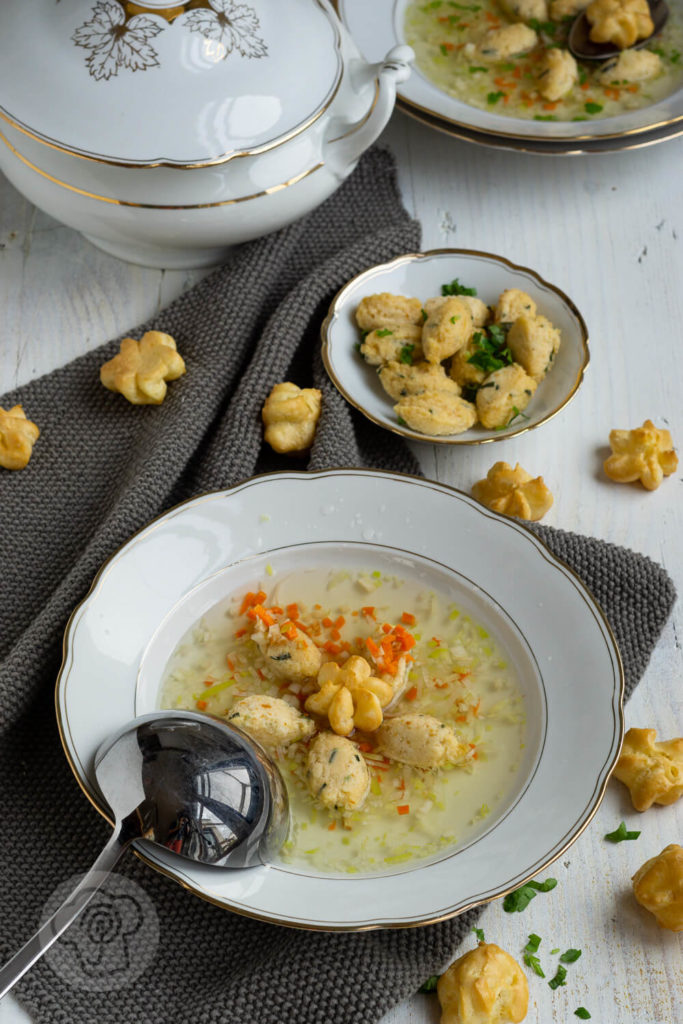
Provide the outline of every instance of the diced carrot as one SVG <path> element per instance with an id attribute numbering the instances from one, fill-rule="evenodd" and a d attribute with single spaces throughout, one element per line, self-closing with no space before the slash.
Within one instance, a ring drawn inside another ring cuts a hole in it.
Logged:
<path id="1" fill-rule="evenodd" d="M 404 815 L 409 813 L 410 808 L 408 804 L 403 805 L 397 805 L 397 813 L 400 815 Z"/>
<path id="2" fill-rule="evenodd" d="M 257 669 L 257 673 L 260 679 L 265 680 L 265 675 L 261 669 L 259 669 L 261 668 Z"/>
<path id="3" fill-rule="evenodd" d="M 361 608 L 361 613 L 365 616 L 370 618 L 375 619 L 375 606 L 365 606 Z"/>
<path id="4" fill-rule="evenodd" d="M 639 90 L 639 85 L 635 84 L 631 84 L 631 85 L 626 86 L 626 91 L 630 92 L 631 93 L 637 93 Z"/>
<path id="5" fill-rule="evenodd" d="M 334 622 L 334 627 L 337 629 L 342 629 L 346 622 L 344 616 L 340 615 Z"/>
<path id="6" fill-rule="evenodd" d="M 349 653 L 351 652 L 351 643 L 348 641 L 342 641 L 340 645 L 341 649 L 346 652 Z"/>
<path id="7" fill-rule="evenodd" d="M 293 623 L 286 623 L 281 629 L 282 634 L 291 641 L 295 640 L 297 637 L 297 630 Z"/>
<path id="8" fill-rule="evenodd" d="M 368 649 L 373 657 L 374 659 L 379 655 L 380 651 L 379 647 L 374 640 L 370 637 L 368 637 L 365 642 Z"/>
<path id="9" fill-rule="evenodd" d="M 542 109 L 549 111 L 554 111 L 557 107 L 557 102 L 548 102 L 543 104 L 542 105 Z"/>
<path id="10" fill-rule="evenodd" d="M 465 672 L 461 672 L 457 673 L 458 679 L 461 682 L 468 677 L 469 677 L 470 673 L 471 672 L 467 671 Z"/>
<path id="11" fill-rule="evenodd" d="M 283 610 L 281 607 L 277 606 L 272 606 L 268 609 L 272 614 L 276 615 L 280 615 L 283 614 Z"/>
<path id="12" fill-rule="evenodd" d="M 335 655 L 341 653 L 341 647 L 337 644 L 330 641 L 326 641 L 322 646 L 323 650 L 330 654 Z"/>
<path id="13" fill-rule="evenodd" d="M 415 700 L 418 694 L 417 686 L 413 686 L 408 690 L 406 691 L 405 696 L 405 700 L 411 701 Z"/>
<path id="14" fill-rule="evenodd" d="M 467 721 L 467 717 L 465 714 L 461 714 L 456 716 L 456 721 L 460 723 L 464 723 Z"/>
<path id="15" fill-rule="evenodd" d="M 334 641 L 339 641 L 341 638 L 341 634 L 339 630 L 337 629 L 332 629 L 330 633 L 330 638 Z"/>
<path id="16" fill-rule="evenodd" d="M 444 682 L 440 683 L 435 683 L 435 688 L 440 689 L 444 689 L 448 688 L 449 684 L 447 682 Z"/>
<path id="17" fill-rule="evenodd" d="M 479 699 L 476 704 L 472 708 L 473 715 L 478 718 L 481 701 L 481 699 Z"/>
<path id="18" fill-rule="evenodd" d="M 389 623 L 384 623 L 381 628 L 382 628 L 383 633 L 388 634 L 392 632 L 392 627 Z"/>
<path id="19" fill-rule="evenodd" d="M 411 613 L 404 611 L 401 616 L 401 620 L 405 625 L 414 626 L 416 622 L 416 617 Z"/>
<path id="20" fill-rule="evenodd" d="M 516 79 L 520 79 L 522 74 L 522 70 L 521 67 L 517 66 L 512 72 L 512 77 Z"/>
<path id="21" fill-rule="evenodd" d="M 591 83 L 589 82 L 585 82 L 580 85 L 581 89 L 585 91 L 586 90 L 587 90 L 591 87 Z"/>
<path id="22" fill-rule="evenodd" d="M 196 701 L 196 708 L 201 711 L 205 710 L 208 706 L 207 701 L 201 699 Z"/>
<path id="23" fill-rule="evenodd" d="M 332 821 L 328 828 L 329 831 L 334 831 L 336 828 L 336 821 Z"/>
<path id="24" fill-rule="evenodd" d="M 293 602 L 286 606 L 286 613 L 290 619 L 297 619 L 299 616 L 299 609 L 297 603 Z"/>
<path id="25" fill-rule="evenodd" d="M 333 621 L 327 616 L 322 619 L 322 625 L 326 628 L 333 628 Z"/>
<path id="26" fill-rule="evenodd" d="M 235 667 L 234 663 L 228 654 L 226 657 L 226 661 L 227 667 L 231 670 L 229 671 L 234 671 Z"/>
<path id="27" fill-rule="evenodd" d="M 371 743 L 366 742 L 358 743 L 358 749 L 362 752 L 366 753 L 370 752 L 374 749 Z"/>
<path id="28" fill-rule="evenodd" d="M 205 687 L 209 687 L 213 685 L 215 681 L 215 680 L 211 678 L 206 678 L 208 679 L 205 679 L 203 684 Z"/>
<path id="29" fill-rule="evenodd" d="M 266 593 L 262 591 L 258 591 L 257 593 L 249 592 L 244 597 L 240 610 L 240 614 L 244 614 L 247 609 L 263 602 L 266 598 Z"/>
<path id="30" fill-rule="evenodd" d="M 248 628 L 244 627 L 239 629 L 234 634 L 235 638 L 240 638 L 246 634 L 247 633 L 247 629 Z"/>

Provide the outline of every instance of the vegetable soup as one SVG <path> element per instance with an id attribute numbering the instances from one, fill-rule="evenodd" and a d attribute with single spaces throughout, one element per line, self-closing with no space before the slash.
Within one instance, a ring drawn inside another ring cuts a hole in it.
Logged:
<path id="1" fill-rule="evenodd" d="M 387 872 L 422 858 L 437 858 L 485 830 L 518 792 L 520 768 L 524 760 L 526 707 L 511 659 L 505 649 L 469 611 L 446 594 L 380 570 L 310 568 L 277 573 L 269 565 L 264 578 L 215 605 L 184 635 L 167 664 L 160 697 L 161 707 L 197 709 L 223 717 L 253 734 L 273 755 L 287 784 L 293 823 L 281 857 L 286 864 L 323 873 Z"/>

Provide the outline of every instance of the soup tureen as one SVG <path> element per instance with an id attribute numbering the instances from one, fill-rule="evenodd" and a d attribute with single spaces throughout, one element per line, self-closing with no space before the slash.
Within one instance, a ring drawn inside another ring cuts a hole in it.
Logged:
<path id="1" fill-rule="evenodd" d="M 124 259 L 157 267 L 196 267 L 221 261 L 230 246 L 280 228 L 314 208 L 335 190 L 385 125 L 393 108 L 397 83 L 408 77 L 412 50 L 396 46 L 379 65 L 365 62 L 327 0 L 192 0 L 188 2 L 104 0 L 4 0 L 0 6 L 0 169 L 31 202 L 66 224 L 84 233 L 96 246 Z"/>

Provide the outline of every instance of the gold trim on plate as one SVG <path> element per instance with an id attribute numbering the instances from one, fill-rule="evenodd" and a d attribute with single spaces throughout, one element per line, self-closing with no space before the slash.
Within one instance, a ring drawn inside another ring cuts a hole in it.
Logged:
<path id="1" fill-rule="evenodd" d="M 185 210 L 214 208 L 232 205 L 273 194 L 299 182 L 323 167 L 324 163 L 319 163 L 283 183 L 278 184 L 253 194 L 214 202 L 194 204 L 159 204 L 130 201 L 96 194 L 68 183 L 46 172 L 33 163 L 15 148 L 9 140 L 0 131 L 0 139 L 18 159 L 36 173 L 55 184 L 67 190 L 97 201 L 119 206 L 158 210 Z"/>
<path id="2" fill-rule="evenodd" d="M 334 297 L 321 327 L 321 352 L 324 365 L 330 379 L 347 402 L 372 422 L 384 429 L 407 439 L 424 443 L 447 445 L 475 445 L 491 443 L 519 436 L 544 424 L 558 414 L 571 400 L 580 386 L 590 361 L 589 340 L 586 324 L 580 312 L 571 299 L 558 287 L 546 281 L 534 270 L 514 263 L 506 258 L 498 255 L 476 250 L 453 248 L 444 248 L 405 254 L 385 263 L 368 268 L 347 282 Z M 358 403 L 340 380 L 332 367 L 330 355 L 330 327 L 338 315 L 338 308 L 346 291 L 357 282 L 374 277 L 380 272 L 405 264 L 439 255 L 468 256 L 492 260 L 513 270 L 529 275 L 544 288 L 559 296 L 577 320 L 581 334 L 583 360 L 570 392 L 558 406 L 537 422 L 501 432 L 489 437 L 468 436 L 472 431 L 467 431 L 460 435 L 431 436 L 419 433 L 410 429 L 384 422 Z"/>
<path id="3" fill-rule="evenodd" d="M 186 500 L 165 511 L 138 530 L 106 560 L 95 576 L 87 593 L 72 612 L 66 625 L 62 645 L 62 663 L 55 683 L 55 707 L 58 730 L 66 758 L 84 795 L 101 816 L 113 826 L 111 819 L 86 786 L 81 773 L 86 774 L 84 768 L 76 766 L 66 741 L 66 727 L 61 714 L 60 697 L 66 678 L 69 637 L 77 614 L 87 603 L 111 565 L 125 547 L 172 514 L 188 505 L 234 494 L 245 488 L 260 484 L 262 480 L 279 477 L 298 477 L 303 482 L 329 476 L 364 475 L 402 481 L 452 495 L 462 501 L 486 518 L 505 522 L 508 527 L 528 538 L 544 560 L 572 577 L 582 598 L 602 627 L 602 635 L 612 643 L 610 653 L 615 655 L 615 673 L 619 682 L 618 694 L 613 694 L 611 705 L 614 712 L 614 696 L 618 697 L 614 739 L 617 740 L 611 762 L 603 765 L 605 776 L 601 786 L 598 778 L 587 805 L 587 816 L 578 826 L 560 839 L 561 847 L 550 856 L 530 866 L 527 873 L 504 888 L 490 895 L 472 897 L 471 901 L 456 909 L 427 919 L 399 922 L 372 922 L 367 924 L 332 926 L 284 919 L 256 913 L 238 904 L 220 900 L 198 889 L 189 877 L 179 870 L 173 871 L 157 863 L 140 850 L 134 848 L 135 855 L 150 867 L 171 879 L 206 902 L 249 918 L 305 930 L 325 932 L 353 932 L 421 927 L 447 920 L 475 907 L 507 895 L 559 859 L 588 826 L 599 808 L 623 742 L 624 728 L 623 702 L 625 686 L 624 670 L 615 636 L 603 611 L 578 574 L 549 548 L 545 542 L 528 526 L 513 518 L 492 512 L 461 491 L 447 484 L 435 483 L 405 473 L 347 467 L 304 473 L 284 473 L 280 471 L 261 474 L 224 490 L 206 493 Z"/>

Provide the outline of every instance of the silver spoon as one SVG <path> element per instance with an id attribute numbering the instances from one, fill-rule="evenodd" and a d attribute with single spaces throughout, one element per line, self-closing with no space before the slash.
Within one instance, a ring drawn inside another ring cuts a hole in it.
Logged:
<path id="1" fill-rule="evenodd" d="M 130 723 L 102 745 L 95 756 L 95 777 L 115 819 L 114 833 L 79 885 L 39 931 L 0 969 L 0 1000 L 71 924 L 107 878 L 126 849 L 134 840 L 147 839 L 194 862 L 230 868 L 250 867 L 272 861 L 284 842 L 289 828 L 289 803 L 280 773 L 265 752 L 244 733 L 219 720 L 192 712 L 172 711 L 143 716 Z"/>
<path id="2" fill-rule="evenodd" d="M 610 43 L 597 43 L 592 41 L 589 36 L 591 26 L 584 11 L 575 18 L 570 29 L 568 39 L 568 48 L 577 59 L 586 60 L 604 60 L 614 56 L 618 56 L 623 51 Z M 637 49 L 647 44 L 655 34 L 663 28 L 669 16 L 669 8 L 665 0 L 648 0 L 650 15 L 654 24 L 654 29 L 650 36 L 636 42 L 630 49 Z"/>

